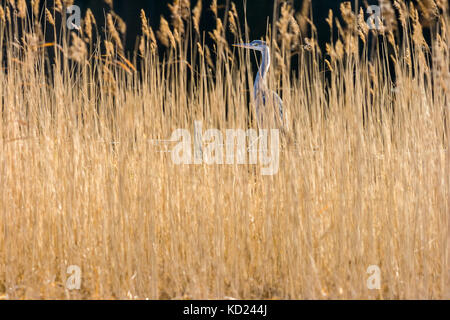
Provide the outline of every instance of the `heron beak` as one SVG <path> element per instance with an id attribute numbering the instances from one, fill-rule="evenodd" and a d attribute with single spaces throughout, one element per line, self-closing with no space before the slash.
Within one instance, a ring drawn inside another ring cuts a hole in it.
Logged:
<path id="1" fill-rule="evenodd" d="M 243 44 L 233 44 L 232 46 L 236 47 L 245 48 L 252 48 L 251 45 L 246 43 L 241 43 Z"/>

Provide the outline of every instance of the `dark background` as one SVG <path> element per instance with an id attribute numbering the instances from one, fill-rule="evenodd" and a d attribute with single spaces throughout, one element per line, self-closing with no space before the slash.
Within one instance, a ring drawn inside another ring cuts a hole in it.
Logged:
<path id="1" fill-rule="evenodd" d="M 249 34 L 249 40 L 262 39 L 267 35 L 267 26 L 273 24 L 273 18 L 278 19 L 282 2 L 290 3 L 298 13 L 302 9 L 305 3 L 310 3 L 310 9 L 312 13 L 312 19 L 316 28 L 319 45 L 324 53 L 325 43 L 330 41 L 330 30 L 326 20 L 330 8 L 334 13 L 334 18 L 340 19 L 340 6 L 345 0 L 217 0 L 219 18 L 223 21 L 232 1 L 235 5 L 239 15 L 240 25 L 244 26 L 246 17 Z M 113 0 L 113 9 L 125 22 L 127 26 L 127 31 L 123 38 L 126 50 L 130 53 L 135 52 L 137 42 L 141 32 L 140 9 L 144 10 L 150 24 L 154 31 L 158 30 L 161 16 L 164 16 L 170 24 L 171 19 L 168 4 L 173 4 L 174 0 Z M 105 32 L 104 23 L 106 14 L 112 9 L 102 0 L 75 0 L 74 4 L 81 7 L 83 17 L 87 8 L 91 9 L 96 18 L 99 35 L 103 36 Z M 208 32 L 213 30 L 216 26 L 216 22 L 213 12 L 209 9 L 213 0 L 202 0 L 202 14 L 200 24 L 200 28 L 207 45 L 212 45 Z M 351 3 L 354 11 L 356 6 L 362 7 L 365 13 L 366 5 L 379 5 L 379 0 L 352 0 Z M 41 6 L 53 7 L 55 0 L 41 0 Z M 235 39 L 228 30 L 226 36 L 229 43 L 233 43 Z M 52 41 L 55 37 L 50 33 L 46 35 L 46 40 Z M 406 0 L 415 4 L 417 9 L 419 0 Z M 198 0 L 190 0 L 192 8 L 196 5 Z M 303 37 L 310 36 L 309 30 L 304 30 Z M 334 40 L 336 40 L 337 32 L 333 32 Z M 274 4 L 277 3 L 277 9 L 274 13 Z M 427 35 L 427 30 L 424 30 L 426 38 L 430 39 Z M 365 20 L 370 16 L 366 13 Z M 7 0 L 0 0 L 4 4 Z M 392 4 L 395 0 L 388 0 Z M 62 20 L 57 18 L 57 23 Z"/>
<path id="2" fill-rule="evenodd" d="M 312 20 L 317 30 L 318 43 L 322 53 L 326 53 L 325 44 L 330 41 L 330 29 L 326 21 L 330 8 L 334 13 L 334 19 L 341 19 L 341 24 L 345 25 L 340 17 L 340 6 L 345 0 L 217 0 L 218 10 L 218 16 L 223 22 L 232 1 L 236 6 L 242 28 L 245 24 L 246 17 L 249 34 L 249 40 L 262 39 L 267 35 L 268 22 L 272 26 L 274 17 L 278 20 L 281 4 L 285 2 L 290 3 L 298 13 L 303 8 L 305 3 L 311 3 Z M 149 22 L 154 31 L 158 30 L 161 16 L 164 16 L 170 24 L 171 20 L 168 4 L 173 4 L 174 0 L 113 0 L 113 11 L 123 19 L 127 26 L 126 34 L 121 35 L 126 51 L 126 56 L 131 59 L 136 56 L 139 37 L 141 33 L 141 23 L 140 14 L 141 8 L 145 11 Z M 81 6 L 83 18 L 88 7 L 91 9 L 97 21 L 97 29 L 101 38 L 106 34 L 104 24 L 106 14 L 112 9 L 102 0 L 75 0 L 73 4 Z M 216 27 L 216 21 L 213 12 L 209 9 L 213 0 L 202 0 L 202 14 L 200 23 L 201 35 L 204 39 L 210 49 L 213 42 L 208 33 Z M 47 23 L 44 42 L 49 43 L 60 37 L 59 33 L 61 29 L 62 16 L 54 12 L 57 26 L 54 30 Z M 386 51 L 382 48 L 374 48 L 373 43 L 378 43 L 372 39 L 377 35 L 370 35 L 368 42 L 371 57 L 376 52 L 383 54 L 392 52 L 389 46 Z M 356 5 L 365 11 L 367 5 L 379 5 L 379 0 L 352 0 L 353 11 Z M 44 6 L 51 9 L 54 5 L 55 0 L 41 0 L 41 13 Z M 430 45 L 432 30 L 424 28 L 425 38 Z M 236 39 L 228 30 L 226 34 L 228 43 L 234 43 Z M 164 46 L 158 46 L 160 57 L 164 57 L 166 52 Z M 293 72 L 297 70 L 298 63 L 294 57 L 291 65 Z M 54 61 L 53 51 L 48 49 L 49 61 Z M 302 38 L 311 36 L 309 30 L 303 30 Z M 407 0 L 413 3 L 417 9 L 419 0 Z M 198 0 L 191 0 L 192 9 L 196 5 Z M 334 40 L 336 40 L 337 32 L 333 32 Z M 0 0 L 3 5 L 8 2 L 4 0 Z M 278 9 L 274 12 L 275 2 Z M 195 57 L 186 57 L 195 61 Z M 19 29 L 19 39 L 21 39 L 20 28 Z M 366 13 L 365 20 L 370 16 Z M 402 34 L 400 29 L 398 35 Z M 388 0 L 392 3 L 395 0 Z"/>
<path id="3" fill-rule="evenodd" d="M 330 8 L 334 13 L 334 18 L 340 19 L 342 25 L 345 25 L 340 17 L 340 5 L 346 0 L 217 0 L 219 18 L 223 21 L 232 1 L 235 5 L 239 15 L 240 25 L 244 26 L 246 17 L 249 34 L 249 40 L 260 39 L 266 37 L 268 23 L 272 25 L 274 16 L 276 20 L 280 13 L 280 7 L 283 2 L 290 3 L 298 13 L 303 7 L 305 2 L 310 2 L 310 9 L 312 13 L 312 19 L 317 29 L 318 43 L 322 53 L 326 53 L 325 44 L 330 41 L 330 29 L 326 21 Z M 150 24 L 154 31 L 159 30 L 160 17 L 164 16 L 170 24 L 171 19 L 168 4 L 172 4 L 174 0 L 113 0 L 113 10 L 127 23 L 127 32 L 124 38 L 125 47 L 129 54 L 136 51 L 138 37 L 141 33 L 140 9 L 144 9 Z M 82 8 L 83 16 L 88 6 L 92 10 L 96 18 L 100 33 L 104 35 L 104 22 L 106 14 L 111 8 L 102 0 L 75 0 L 74 4 L 78 5 Z M 202 0 L 202 14 L 200 24 L 201 33 L 209 47 L 213 42 L 208 36 L 208 32 L 213 30 L 216 26 L 216 22 L 213 12 L 209 9 L 213 0 Z M 354 12 L 357 6 L 366 12 L 366 5 L 379 5 L 379 0 L 352 0 L 351 2 Z M 431 30 L 424 28 L 424 35 L 427 42 L 431 44 Z M 377 50 L 384 54 L 384 50 L 379 48 L 374 51 L 373 38 L 369 37 L 369 45 L 372 49 L 370 56 Z M 236 40 L 230 33 L 226 32 L 228 43 L 232 43 Z M 391 59 L 389 61 L 392 79 L 396 79 Z M 291 66 L 295 72 L 299 63 L 294 59 Z M 199 0 L 191 0 L 192 10 Z M 418 8 L 418 0 L 407 0 L 411 2 Z M 54 0 L 46 0 L 47 6 L 51 6 Z M 307 29 L 302 36 L 311 36 Z M 338 32 L 333 32 L 334 42 Z M 274 13 L 274 4 L 277 3 L 277 9 Z M 159 46 L 160 54 L 165 50 Z M 392 48 L 387 48 L 388 55 Z M 370 16 L 366 13 L 365 20 Z M 388 0 L 393 4 L 394 0 Z M 403 32 L 399 32 L 400 37 Z"/>
<path id="4" fill-rule="evenodd" d="M 261 39 L 266 36 L 268 23 L 273 25 L 273 18 L 278 19 L 281 4 L 285 2 L 291 4 L 298 13 L 307 2 L 311 4 L 312 19 L 317 30 L 317 35 L 320 48 L 324 49 L 325 45 L 330 39 L 330 32 L 329 27 L 325 20 L 330 9 L 334 11 L 334 17 L 340 19 L 340 12 L 339 7 L 345 0 L 217 0 L 219 17 L 223 22 L 231 2 L 235 3 L 239 17 L 239 22 L 242 27 L 246 17 L 249 34 L 249 40 Z M 134 52 L 141 32 L 140 10 L 143 9 L 146 13 L 149 22 L 154 31 L 158 30 L 161 16 L 165 17 L 167 21 L 171 20 L 168 4 L 173 4 L 174 0 L 113 0 L 113 9 L 125 22 L 127 26 L 127 31 L 123 38 L 127 52 Z M 91 8 L 96 18 L 98 30 L 101 37 L 105 34 L 104 26 L 105 16 L 112 9 L 102 0 L 75 0 L 74 4 L 81 7 L 83 17 L 87 8 Z M 200 29 L 208 46 L 212 42 L 208 35 L 216 26 L 216 22 L 213 12 L 209 9 L 213 0 L 202 0 L 203 7 L 200 25 Z M 366 5 L 379 5 L 379 0 L 351 0 L 354 11 L 356 6 L 366 9 Z M 41 10 L 45 6 L 51 9 L 54 5 L 55 0 L 40 0 Z M 46 28 L 46 40 L 52 41 L 55 37 L 51 33 L 53 28 Z M 228 30 L 226 35 L 228 42 L 232 43 L 235 39 Z M 55 16 L 58 26 L 56 30 L 60 30 L 61 17 Z M 406 0 L 415 4 L 416 9 L 420 0 Z M 198 0 L 190 0 L 192 8 L 196 5 Z M 310 36 L 307 29 L 302 31 L 306 32 L 302 36 Z M 7 4 L 8 0 L 0 0 L 3 5 Z M 274 12 L 275 2 L 278 9 Z M 426 29 L 425 36 L 429 40 Z M 370 16 L 366 13 L 365 20 Z M 394 0 L 388 0 L 392 4 Z M 337 36 L 336 32 L 332 35 Z"/>
<path id="5" fill-rule="evenodd" d="M 168 4 L 174 1 L 156 0 L 114 0 L 114 11 L 122 17 L 127 24 L 127 29 L 126 46 L 129 51 L 135 49 L 136 38 L 140 33 L 140 21 L 139 17 L 141 8 L 145 10 L 150 24 L 154 30 L 159 29 L 160 16 L 164 16 L 170 23 L 170 12 L 168 8 Z M 249 30 L 249 39 L 260 39 L 266 35 L 267 21 L 272 24 L 275 0 L 234 0 L 240 18 L 240 22 L 243 27 L 244 23 L 245 2 L 246 4 L 247 19 Z M 322 44 L 330 39 L 328 24 L 324 21 L 328 15 L 329 8 L 334 10 L 335 16 L 339 13 L 339 4 L 346 1 L 334 0 L 312 0 L 312 5 L 313 19 L 318 31 L 319 42 Z M 104 18 L 105 13 L 110 8 L 101 0 L 75 0 L 75 4 L 81 6 L 83 13 L 88 6 L 94 13 L 100 25 Z M 215 22 L 213 14 L 209 9 L 212 0 L 202 0 L 203 6 L 200 28 L 204 31 L 207 39 L 208 32 L 215 28 Z M 227 6 L 230 1 L 224 0 L 217 0 L 219 17 L 223 22 Z M 302 8 L 304 0 L 292 0 L 283 2 L 289 2 L 298 12 Z M 372 4 L 377 4 L 378 0 L 368 0 L 367 3 Z M 191 0 L 192 7 L 196 6 L 197 0 Z M 359 6 L 362 6 L 362 0 L 359 0 Z M 355 6 L 355 0 L 351 3 Z M 279 15 L 279 3 L 277 12 Z"/>

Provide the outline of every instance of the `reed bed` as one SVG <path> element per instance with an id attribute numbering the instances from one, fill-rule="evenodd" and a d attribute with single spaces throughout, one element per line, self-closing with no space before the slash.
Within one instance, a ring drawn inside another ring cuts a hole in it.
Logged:
<path id="1" fill-rule="evenodd" d="M 297 15 L 287 4 L 280 4 L 280 16 L 267 35 L 273 54 L 269 85 L 282 96 L 289 118 L 289 138 L 283 141 L 277 175 L 261 176 L 258 165 L 175 165 L 171 160 L 169 139 L 174 129 L 185 128 L 192 132 L 195 121 L 202 121 L 204 129 L 256 128 L 251 98 L 253 76 L 250 53 L 231 48 L 224 35 L 232 32 L 237 42 L 246 41 L 247 26 L 238 24 L 238 8 L 231 4 L 226 23 L 217 15 L 217 28 L 210 34 L 216 45 L 207 47 L 198 25 L 202 9 L 206 11 L 201 2 L 175 1 L 171 4 L 172 21 L 161 20 L 161 29 L 151 30 L 145 13 L 141 12 L 142 30 L 134 56 L 126 53 L 122 43 L 126 26 L 113 12 L 106 15 L 106 38 L 101 41 L 93 13 L 87 11 L 80 30 L 57 30 L 57 18 L 71 1 L 60 1 L 42 14 L 35 0 L 29 13 L 25 1 L 7 1 L 0 9 L 0 297 L 9 299 L 450 299 L 449 260 L 450 193 L 449 118 L 449 23 L 447 13 L 447 1 L 425 1 L 419 9 L 398 0 L 391 9 L 401 13 L 398 25 L 386 23 L 381 30 L 369 30 L 362 12 L 354 12 L 344 4 L 339 12 L 331 12 L 327 21 L 337 36 L 322 53 L 317 43 L 317 34 L 307 8 Z M 70 265 L 80 266 L 82 288 L 70 291 L 66 285 Z M 367 287 L 368 267 L 375 264 L 381 271 L 381 289 L 372 291 Z M 424 41 L 421 18 L 426 12 L 435 24 L 431 44 Z M 53 42 L 45 42 L 43 34 L 53 29 L 56 36 Z M 299 71 L 291 72 L 291 59 L 298 59 Z M 164 57 L 157 46 L 166 46 Z"/>

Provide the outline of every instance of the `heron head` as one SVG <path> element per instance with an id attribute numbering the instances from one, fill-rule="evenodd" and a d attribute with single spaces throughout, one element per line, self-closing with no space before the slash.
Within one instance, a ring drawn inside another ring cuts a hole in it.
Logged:
<path id="1" fill-rule="evenodd" d="M 250 49 L 259 51 L 263 51 L 266 47 L 267 49 L 267 44 L 263 41 L 259 40 L 255 40 L 250 43 L 234 44 L 233 45 L 233 46 Z"/>

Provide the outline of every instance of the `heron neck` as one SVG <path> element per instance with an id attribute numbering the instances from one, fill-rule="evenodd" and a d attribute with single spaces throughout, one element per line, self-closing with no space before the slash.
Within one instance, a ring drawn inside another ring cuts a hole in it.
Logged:
<path id="1" fill-rule="evenodd" d="M 255 93 L 256 95 L 259 90 L 263 90 L 267 87 L 266 80 L 266 76 L 268 72 L 270 64 L 270 51 L 269 47 L 265 47 L 262 53 L 261 65 L 256 77 L 255 82 Z"/>

